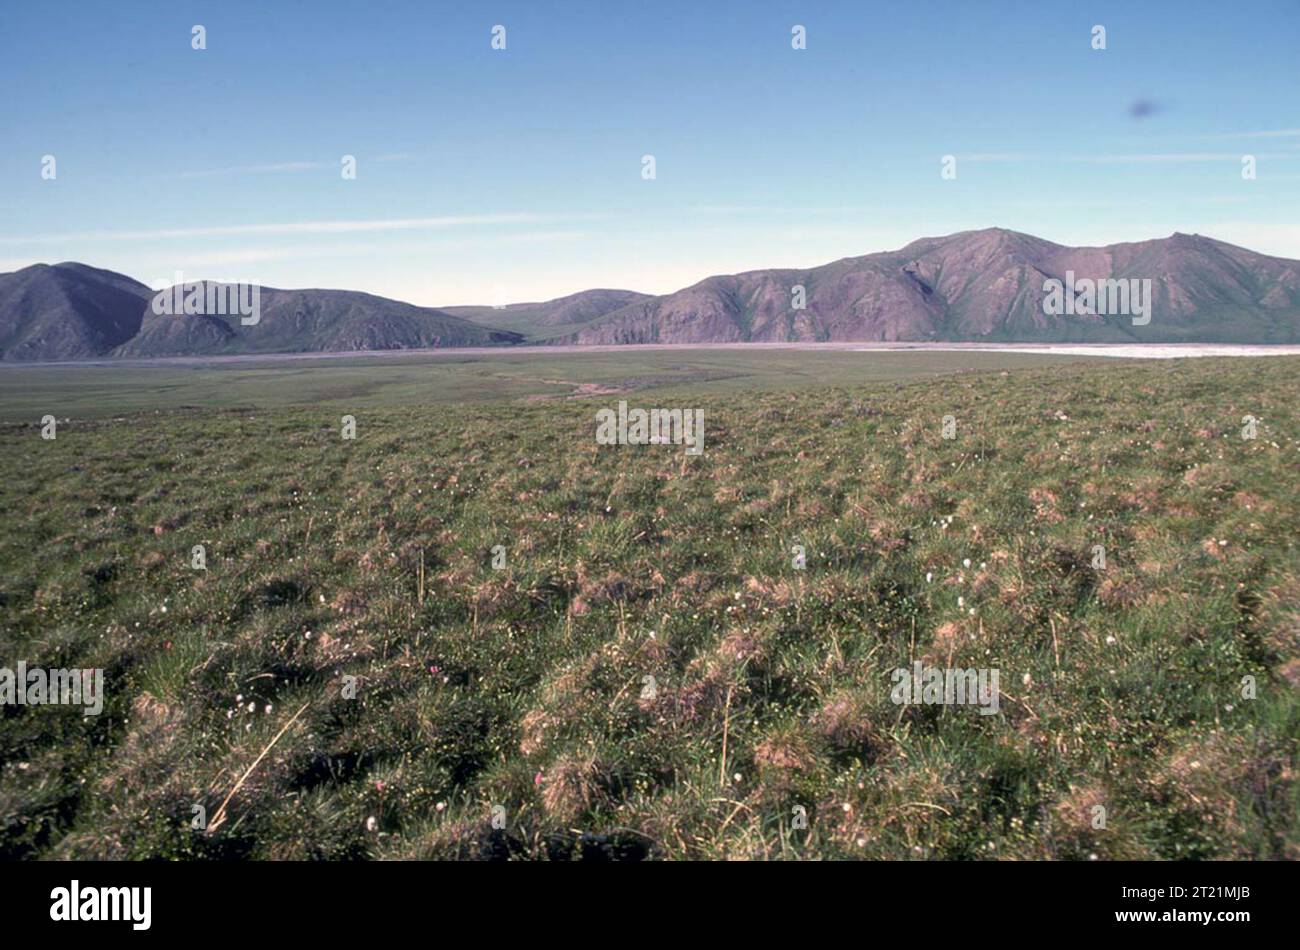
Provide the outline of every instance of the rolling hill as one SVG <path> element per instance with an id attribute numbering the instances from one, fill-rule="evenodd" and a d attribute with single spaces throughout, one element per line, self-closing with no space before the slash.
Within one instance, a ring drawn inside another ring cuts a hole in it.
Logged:
<path id="1" fill-rule="evenodd" d="M 518 343 L 524 338 L 519 333 L 480 326 L 442 311 L 353 291 L 260 289 L 260 318 L 256 325 L 244 326 L 238 316 L 155 314 L 150 306 L 155 293 L 147 286 L 122 275 L 72 262 L 54 265 L 39 264 L 0 276 L 0 358 L 8 361 L 71 360 L 111 357 L 142 357 L 379 350 L 442 347 L 485 346 Z"/>
<path id="2" fill-rule="evenodd" d="M 1176 233 L 1168 238 L 1098 247 L 1070 247 L 1013 231 L 994 228 L 914 241 L 900 250 L 843 259 L 810 269 L 768 269 L 708 278 L 672 294 L 652 296 L 624 290 L 588 290 L 557 299 L 498 308 L 482 306 L 422 307 L 354 291 L 261 289 L 261 321 L 244 327 L 238 317 L 156 315 L 149 288 L 126 276 L 80 264 L 37 265 L 0 276 L 0 359 L 8 361 L 355 351 L 505 345 L 527 342 L 570 344 L 691 344 L 765 342 L 983 342 L 1300 343 L 1300 262 L 1264 255 L 1202 236 Z M 1151 280 L 1152 319 L 1140 327 L 1126 317 L 1045 313 L 1044 281 L 1076 279 Z M 804 287 L 805 306 L 794 306 L 794 287 Z"/>
<path id="3" fill-rule="evenodd" d="M 535 340 L 560 336 L 575 332 L 591 322 L 627 306 L 656 299 L 650 295 L 626 290 L 594 289 L 543 302 L 513 304 L 502 307 L 480 306 L 453 306 L 440 308 L 445 312 L 483 325 L 518 331 Z"/>
<path id="4" fill-rule="evenodd" d="M 0 355 L 7 360 L 44 360 L 92 358 L 105 355 L 139 332 L 150 292 L 148 287 L 122 275 L 74 263 L 51 266 L 40 264 L 0 276 Z"/>
<path id="5" fill-rule="evenodd" d="M 1093 248 L 1068 247 L 1016 232 L 996 228 L 916 241 L 897 251 L 848 258 L 807 270 L 775 269 L 712 277 L 675 293 L 629 304 L 556 341 L 583 344 L 832 341 L 1144 342 L 1293 343 L 1300 340 L 1300 262 L 1267 256 L 1197 235 L 1175 234 L 1168 238 Z M 1147 326 L 1135 327 L 1130 320 L 1089 316 L 1048 317 L 1043 308 L 1045 279 L 1064 279 L 1068 271 L 1087 279 L 1128 278 L 1152 280 L 1154 317 Z M 806 308 L 792 308 L 792 287 L 806 288 Z"/>

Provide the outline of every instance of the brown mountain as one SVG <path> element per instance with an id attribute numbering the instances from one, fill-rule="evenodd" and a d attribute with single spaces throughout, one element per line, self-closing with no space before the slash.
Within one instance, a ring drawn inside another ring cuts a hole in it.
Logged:
<path id="1" fill-rule="evenodd" d="M 101 356 L 133 337 L 139 330 L 150 293 L 149 287 L 122 275 L 74 263 L 51 265 L 38 264 L 12 273 L 0 274 L 0 358 L 11 360 L 85 359 Z"/>
<path id="2" fill-rule="evenodd" d="M 177 316 L 146 312 L 139 333 L 113 352 L 115 356 L 140 357 L 176 355 L 362 351 L 498 345 L 522 342 L 523 337 L 517 333 L 480 326 L 437 309 L 418 306 L 360 292 L 333 290 L 290 290 L 262 287 L 260 291 L 260 318 L 256 324 L 245 326 L 239 316 Z"/>
<path id="3" fill-rule="evenodd" d="M 260 289 L 260 320 L 254 325 L 243 325 L 239 315 L 157 315 L 151 307 L 155 295 L 149 287 L 122 275 L 72 262 L 54 265 L 39 264 L 0 276 L 0 359 L 11 361 L 306 352 L 504 345 L 522 342 L 522 334 L 479 325 L 439 310 L 352 291 Z"/>
<path id="4" fill-rule="evenodd" d="M 40 360 L 362 350 L 504 345 L 533 341 L 587 344 L 843 341 L 1135 342 L 1300 343 L 1300 262 L 1268 256 L 1198 235 L 1175 234 L 1163 239 L 1093 248 L 1067 247 L 1024 234 L 995 228 L 915 241 L 900 250 L 844 259 L 815 268 L 767 270 L 711 277 L 681 291 L 656 297 L 618 290 L 592 290 L 541 303 L 491 307 L 426 308 L 353 291 L 261 289 L 261 321 L 244 327 L 237 316 L 158 316 L 151 311 L 152 291 L 129 277 L 75 263 L 34 266 L 0 276 L 0 360 Z M 1076 279 L 1150 279 L 1153 296 L 1151 322 L 1135 327 L 1129 317 L 1046 314 L 1044 310 L 1044 280 L 1062 280 L 1072 271 Z M 791 293 L 796 284 L 805 288 L 806 307 L 795 310 Z"/>
<path id="5" fill-rule="evenodd" d="M 899 250 L 841 260 L 808 270 L 765 270 L 709 278 L 681 291 L 624 306 L 555 341 L 588 344 L 826 341 L 1181 342 L 1286 343 L 1300 342 L 1300 262 L 1267 256 L 1204 237 L 1177 233 L 1168 238 L 1093 248 L 1068 247 L 1016 232 L 996 228 L 918 240 Z M 1150 279 L 1153 296 L 1152 318 L 1146 326 L 1134 326 L 1130 318 L 1045 314 L 1044 280 L 1065 280 L 1069 270 L 1079 279 Z M 805 287 L 806 308 L 792 307 L 792 287 Z"/>
<path id="6" fill-rule="evenodd" d="M 614 311 L 632 304 L 655 299 L 650 295 L 625 290 L 593 289 L 542 302 L 512 304 L 502 307 L 478 306 L 452 306 L 439 308 L 448 313 L 484 325 L 524 332 L 535 340 L 574 332 L 589 323 Z"/>

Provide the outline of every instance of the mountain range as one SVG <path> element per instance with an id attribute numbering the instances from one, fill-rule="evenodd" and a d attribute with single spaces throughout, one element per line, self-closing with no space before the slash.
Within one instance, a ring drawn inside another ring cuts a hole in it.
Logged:
<path id="1" fill-rule="evenodd" d="M 248 327 L 236 316 L 154 314 L 151 288 L 127 276 L 77 263 L 39 264 L 0 276 L 0 359 L 10 361 L 68 360 L 513 345 L 525 342 L 581 344 L 898 341 L 1300 343 L 1300 261 L 1267 256 L 1203 236 L 1177 233 L 1167 238 L 1097 247 L 1068 247 L 1015 231 L 993 228 L 918 240 L 899 250 L 844 259 L 809 269 L 773 269 L 710 277 L 680 291 L 657 296 L 622 290 L 590 290 L 542 303 L 431 308 L 345 290 L 260 288 L 260 320 Z M 1065 280 L 1068 272 L 1078 279 L 1150 279 L 1153 294 L 1151 322 L 1137 327 L 1128 318 L 1044 313 L 1044 280 Z M 802 287 L 803 307 L 795 306 L 795 287 Z"/>
<path id="2" fill-rule="evenodd" d="M 260 289 L 260 318 L 255 326 L 243 326 L 239 316 L 154 314 L 154 290 L 130 277 L 77 263 L 39 264 L 0 276 L 0 358 L 7 360 L 78 360 L 108 357 L 143 357 L 369 350 L 522 343 L 522 334 L 483 327 L 441 311 L 353 291 Z"/>

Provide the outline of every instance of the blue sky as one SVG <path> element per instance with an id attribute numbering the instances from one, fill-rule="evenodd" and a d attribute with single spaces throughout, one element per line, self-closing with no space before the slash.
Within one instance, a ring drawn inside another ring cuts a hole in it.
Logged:
<path id="1" fill-rule="evenodd" d="M 0 40 L 0 198 L 0 271 L 39 261 L 79 260 L 146 280 L 210 277 L 288 287 L 348 287 L 432 305 L 538 300 L 601 285 L 664 293 L 716 273 L 775 266 L 804 266 L 900 246 L 917 237 L 991 226 L 1011 227 L 1064 243 L 1098 244 L 1193 232 L 1300 259 L 1300 1 L 1222 2 L 760 2 L 327 2 L 7 3 Z M 957 156 L 957 180 L 940 178 L 941 156 Z M 1243 154 L 1256 155 L 1258 179 L 1241 179 Z M 807 27 L 807 50 L 790 48 L 794 24 Z M 1106 51 L 1090 47 L 1094 24 L 1106 26 Z M 190 48 L 194 24 L 206 27 L 206 50 Z M 491 50 L 491 29 L 506 27 L 506 50 Z M 340 175 L 343 155 L 357 157 L 356 180 Z M 42 180 L 41 160 L 55 155 L 57 178 Z M 641 178 L 645 154 L 656 157 L 656 179 Z M 1136 101 L 1153 105 L 1144 118 L 1130 114 Z"/>

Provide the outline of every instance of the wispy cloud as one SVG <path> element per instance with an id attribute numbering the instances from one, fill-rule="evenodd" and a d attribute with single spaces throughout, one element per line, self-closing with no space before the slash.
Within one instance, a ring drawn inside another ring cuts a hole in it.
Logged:
<path id="1" fill-rule="evenodd" d="M 1042 160 L 1045 156 L 1035 153 L 998 152 L 994 153 L 978 153 L 960 154 L 956 156 L 959 161 L 974 163 L 1010 163 Z"/>
<path id="2" fill-rule="evenodd" d="M 1290 129 L 1264 130 L 1219 134 L 1207 137 L 1217 140 L 1232 140 L 1245 138 L 1252 139 L 1300 138 L 1300 128 L 1292 128 Z"/>
<path id="3" fill-rule="evenodd" d="M 168 177 L 180 179 L 199 179 L 250 175 L 299 173 L 329 170 L 336 171 L 340 168 L 341 157 L 333 161 L 299 161 L 229 166 L 217 168 L 189 170 L 177 173 Z M 411 161 L 421 157 L 415 153 L 403 152 L 381 154 L 370 158 L 362 155 L 359 160 L 363 161 L 368 160 L 377 163 L 391 163 Z"/>
<path id="4" fill-rule="evenodd" d="M 732 205 L 706 205 L 691 206 L 690 211 L 699 214 L 722 215 L 809 215 L 863 213 L 872 210 L 862 206 L 823 206 L 819 207 L 803 206 Z"/>
<path id="5" fill-rule="evenodd" d="M 292 173 L 321 170 L 336 167 L 332 164 L 323 162 L 299 162 L 235 166 L 220 168 L 187 171 L 171 176 L 182 179 L 195 179 L 256 174 Z"/>
<path id="6" fill-rule="evenodd" d="M 1154 198 L 1125 200 L 1119 199 L 1106 199 L 1083 196 L 1078 198 L 1026 199 L 1017 199 L 1001 203 L 1003 207 L 1041 211 L 1050 209 L 1131 210 L 1137 207 L 1148 208 L 1158 208 L 1164 206 L 1163 202 Z M 1252 199 L 1248 194 L 1220 195 L 1194 194 L 1180 200 L 1180 206 L 1206 205 L 1237 205 L 1249 203 Z"/>
<path id="7" fill-rule="evenodd" d="M 1229 161 L 1240 161 L 1240 154 L 1201 152 L 1169 152 L 1163 153 L 1110 154 L 1087 154 L 1062 156 L 1061 161 L 1104 164 L 1167 164 Z"/>
<path id="8" fill-rule="evenodd" d="M 366 233 L 396 231 L 434 230 L 461 227 L 525 224 L 548 224 L 557 222 L 601 220 L 609 216 L 603 213 L 542 214 L 532 213 L 496 213 L 412 218 L 394 218 L 340 221 L 318 221 L 119 231 L 107 230 L 15 237 L 0 237 L 0 242 L 8 244 L 111 240 L 164 240 L 212 237 Z"/>
<path id="9" fill-rule="evenodd" d="M 1223 241 L 1245 247 L 1258 252 L 1293 259 L 1300 258 L 1300 225 L 1277 223 L 1261 223 L 1253 221 L 1222 221 L 1205 225 L 1203 232 Z"/>
<path id="10" fill-rule="evenodd" d="M 585 232 L 570 230 L 550 230 L 515 234 L 449 239 L 444 241 L 403 242 L 399 244 L 348 243 L 336 244 L 298 244 L 173 254 L 167 253 L 151 254 L 144 258 L 151 266 L 164 269 L 177 268 L 193 270 L 220 266 L 341 257 L 357 260 L 368 258 L 388 258 L 430 252 L 444 254 L 500 247 L 556 243 L 579 240 L 588 236 Z"/>
<path id="11" fill-rule="evenodd" d="M 0 258 L 0 273 L 6 273 L 22 269 L 36 263 L 40 263 L 39 259 L 32 257 L 24 257 L 22 258 Z"/>
<path id="12" fill-rule="evenodd" d="M 1096 164 L 1176 164 L 1222 162 L 1240 162 L 1240 153 L 1208 152 L 1113 153 L 1088 153 L 1048 154 L 1005 152 L 1001 153 L 974 153 L 957 155 L 958 162 L 981 163 L 1012 163 L 1033 161 Z M 1292 159 L 1298 156 L 1279 153 L 1257 153 L 1256 158 L 1271 158 Z"/>

